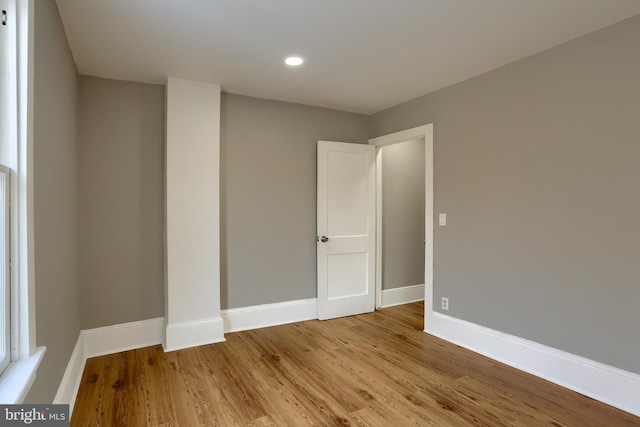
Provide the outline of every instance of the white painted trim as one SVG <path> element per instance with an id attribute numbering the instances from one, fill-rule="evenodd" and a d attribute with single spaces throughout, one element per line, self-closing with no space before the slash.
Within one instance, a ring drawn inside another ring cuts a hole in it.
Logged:
<path id="1" fill-rule="evenodd" d="M 0 382 L 0 404 L 19 404 L 23 402 L 35 379 L 37 370 L 46 351 L 46 347 L 38 347 L 30 357 L 11 363 L 3 373 Z"/>
<path id="2" fill-rule="evenodd" d="M 14 358 L 31 358 L 36 351 L 36 324 L 34 232 L 34 219 L 33 148 L 34 74 L 34 52 L 35 0 L 17 0 L 18 47 L 17 91 L 18 139 L 16 174 L 18 178 L 15 182 L 14 193 L 18 198 L 17 203 L 12 206 L 16 211 L 17 230 L 16 249 L 11 251 L 14 258 L 12 273 L 16 274 L 18 292 L 16 296 L 17 309 L 12 309 L 12 315 L 18 329 L 18 342 L 13 344 L 14 348 L 13 352 Z"/>
<path id="3" fill-rule="evenodd" d="M 424 286 L 426 332 L 516 368 L 540 377 L 628 412 L 640 416 L 640 404 L 637 398 L 640 394 L 640 375 L 628 372 L 530 341 L 445 315 L 433 311 L 433 285 Z M 162 343 L 163 317 L 148 320 L 82 331 L 77 342 L 53 403 L 69 403 L 72 410 L 80 383 L 86 359 L 93 357 Z M 313 298 L 278 303 L 223 310 L 222 317 L 226 333 L 316 319 L 317 300 Z M 411 289 L 412 299 L 423 285 L 407 287 Z M 202 325 L 177 325 L 183 328 L 175 331 L 189 331 L 190 327 Z M 398 288 L 385 291 L 399 294 L 404 292 Z"/>
<path id="4" fill-rule="evenodd" d="M 427 124 L 421 126 L 373 138 L 368 140 L 369 145 L 382 146 L 390 145 L 419 138 L 423 138 L 432 140 L 433 130 L 433 124 Z M 432 137 L 427 138 L 428 134 Z"/>
<path id="5" fill-rule="evenodd" d="M 66 368 L 52 404 L 69 404 L 69 414 L 72 414 L 77 395 L 86 363 L 87 358 L 84 353 L 83 338 L 82 333 L 79 333 L 77 341 L 69 361 Z"/>
<path id="6" fill-rule="evenodd" d="M 70 414 L 72 413 L 86 363 L 87 358 L 100 356 L 155 345 L 162 344 L 164 318 L 151 319 L 80 331 L 77 341 L 53 401 L 54 404 L 70 404 Z"/>
<path id="7" fill-rule="evenodd" d="M 31 358 L 36 351 L 34 258 L 33 171 L 33 69 L 34 47 L 33 43 L 34 25 L 34 0 L 16 0 L 9 3 L 9 18 L 13 18 L 16 25 L 7 27 L 12 31 L 10 35 L 13 52 L 16 62 L 10 65 L 13 72 L 6 112 L 9 116 L 8 123 L 11 133 L 17 135 L 16 142 L 10 144 L 8 166 L 12 169 L 11 184 L 11 236 L 11 255 L 12 259 L 11 272 L 11 360 L 17 362 Z"/>
<path id="8" fill-rule="evenodd" d="M 162 343 L 163 333 L 164 318 L 155 318 L 151 319 L 80 331 L 81 332 L 83 347 L 83 353 L 86 358 L 95 357 L 160 344 Z"/>
<path id="9" fill-rule="evenodd" d="M 433 123 L 370 139 L 368 144 L 380 147 L 419 138 L 424 138 L 425 148 L 425 285 L 427 291 L 425 295 L 425 322 L 426 322 L 428 310 L 432 311 L 433 262 L 433 250 L 434 228 L 433 216 L 434 214 L 434 162 L 433 152 L 434 146 Z"/>
<path id="10" fill-rule="evenodd" d="M 425 292 L 425 287 L 424 283 L 419 285 L 414 285 L 396 288 L 382 290 L 382 303 L 381 307 L 389 307 L 424 300 Z"/>
<path id="11" fill-rule="evenodd" d="M 317 298 L 304 299 L 277 303 L 259 305 L 223 310 L 221 313 L 224 323 L 224 328 L 225 332 L 236 332 L 310 320 L 317 319 Z"/>
<path id="12" fill-rule="evenodd" d="M 17 136 L 16 140 L 11 142 L 7 153 L 6 165 L 12 169 L 11 184 L 11 254 L 10 338 L 10 349 L 11 363 L 7 366 L 0 379 L 0 403 L 21 403 L 32 385 L 46 348 L 36 346 L 34 259 L 33 167 L 33 87 L 34 83 L 33 72 L 34 45 L 33 41 L 34 27 L 34 0 L 15 0 L 7 3 L 8 18 L 16 25 L 8 25 L 11 63 L 10 68 L 9 97 L 1 101 L 7 115 L 6 125 L 10 133 Z"/>
<path id="13" fill-rule="evenodd" d="M 376 147 L 376 278 L 375 283 L 376 305 L 376 309 L 383 308 L 382 272 L 382 238 L 383 234 L 382 225 L 382 162 L 383 158 L 382 153 L 382 147 Z"/>
<path id="14" fill-rule="evenodd" d="M 224 326 L 222 317 L 212 317 L 212 318 L 194 321 L 180 322 L 170 323 L 166 325 L 165 334 L 165 339 L 163 343 L 163 347 L 165 352 L 173 351 L 198 346 L 211 344 L 225 341 L 224 334 Z"/>
<path id="15" fill-rule="evenodd" d="M 640 417 L 640 375 L 616 368 L 544 345 L 432 311 L 432 287 L 428 287 L 426 296 L 430 303 L 425 322 L 426 327 L 425 332 L 466 348 L 475 352 L 552 382 Z"/>

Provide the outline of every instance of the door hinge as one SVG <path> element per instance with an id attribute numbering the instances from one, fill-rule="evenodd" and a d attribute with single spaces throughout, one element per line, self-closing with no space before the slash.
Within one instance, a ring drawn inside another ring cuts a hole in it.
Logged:
<path id="1" fill-rule="evenodd" d="M 7 10 L 2 10 L 2 25 L 5 26 L 7 25 Z"/>

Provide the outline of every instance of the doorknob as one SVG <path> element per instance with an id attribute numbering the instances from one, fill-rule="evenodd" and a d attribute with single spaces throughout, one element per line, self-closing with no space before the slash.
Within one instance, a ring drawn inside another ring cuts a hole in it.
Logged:
<path id="1" fill-rule="evenodd" d="M 326 243 L 329 239 L 328 237 L 324 236 L 323 235 L 320 239 L 321 242 Z"/>

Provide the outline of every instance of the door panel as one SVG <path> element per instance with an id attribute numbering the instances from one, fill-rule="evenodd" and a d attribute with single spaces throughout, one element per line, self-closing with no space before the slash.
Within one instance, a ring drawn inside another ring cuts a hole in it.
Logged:
<path id="1" fill-rule="evenodd" d="M 327 296 L 329 300 L 346 297 L 363 295 L 367 294 L 367 266 L 368 262 L 366 253 L 347 253 L 336 255 L 328 255 L 327 260 L 328 282 L 332 285 L 328 287 L 328 294 Z"/>
<path id="2" fill-rule="evenodd" d="M 318 231 L 317 264 L 318 270 L 318 315 L 321 320 L 373 311 L 375 304 L 375 147 L 367 145 L 322 141 L 318 141 Z"/>
<path id="3" fill-rule="evenodd" d="M 362 236 L 367 234 L 367 198 L 368 156 L 349 152 L 329 151 L 327 155 L 327 169 L 329 173 L 327 177 L 328 212 L 332 213 L 328 217 L 328 233 L 335 237 L 342 236 Z"/>

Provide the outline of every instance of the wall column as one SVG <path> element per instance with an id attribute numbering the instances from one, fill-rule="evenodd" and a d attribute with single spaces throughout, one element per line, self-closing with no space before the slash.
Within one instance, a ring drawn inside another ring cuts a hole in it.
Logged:
<path id="1" fill-rule="evenodd" d="M 223 323 L 220 313 L 220 232 L 219 220 L 220 106 L 220 85 L 178 79 L 169 77 L 166 85 L 165 222 L 165 333 L 163 347 L 167 351 L 224 341 Z"/>

